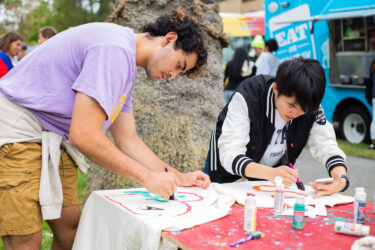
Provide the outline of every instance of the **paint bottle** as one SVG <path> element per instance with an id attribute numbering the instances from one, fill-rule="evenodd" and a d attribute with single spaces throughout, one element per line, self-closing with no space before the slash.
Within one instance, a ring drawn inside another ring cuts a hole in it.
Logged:
<path id="1" fill-rule="evenodd" d="M 275 179 L 275 183 L 276 187 L 275 189 L 274 204 L 274 213 L 282 215 L 284 211 L 284 190 L 283 179 L 279 176 L 278 175 Z"/>
<path id="2" fill-rule="evenodd" d="M 364 192 L 364 188 L 362 187 L 356 187 L 355 190 L 354 200 L 353 207 L 353 222 L 357 221 L 356 220 L 358 208 L 358 203 L 357 199 L 358 193 L 362 192 L 363 190 Z"/>
<path id="3" fill-rule="evenodd" d="M 335 226 L 335 232 L 338 233 L 354 235 L 359 236 L 365 236 L 369 235 L 370 229 L 370 227 L 365 225 L 352 223 L 341 221 L 336 221 Z"/>
<path id="4" fill-rule="evenodd" d="M 304 228 L 305 212 L 305 208 L 304 197 L 300 196 L 298 196 L 297 198 L 296 196 L 296 201 L 294 207 L 293 227 L 293 229 L 295 229 L 299 230 Z"/>
<path id="5" fill-rule="evenodd" d="M 256 205 L 256 201 L 254 197 L 254 195 L 249 192 L 248 191 L 247 196 L 245 201 L 244 216 L 244 230 L 247 232 L 252 232 L 256 231 L 256 209 L 257 211 Z"/>
<path id="6" fill-rule="evenodd" d="M 359 224 L 364 224 L 365 219 L 365 215 L 364 211 L 366 206 L 366 196 L 365 189 L 362 187 L 358 187 L 356 188 L 354 204 L 353 217 L 353 222 Z"/>

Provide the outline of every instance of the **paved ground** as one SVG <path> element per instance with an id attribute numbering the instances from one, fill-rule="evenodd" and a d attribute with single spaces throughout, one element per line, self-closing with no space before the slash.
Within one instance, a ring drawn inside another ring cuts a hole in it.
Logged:
<path id="1" fill-rule="evenodd" d="M 347 156 L 348 170 L 348 175 L 350 179 L 351 183 L 350 188 L 344 193 L 350 195 L 354 195 L 355 188 L 360 186 L 364 187 L 367 194 L 367 202 L 374 202 L 375 182 L 375 160 L 372 160 L 356 157 Z M 324 178 L 329 177 L 325 167 L 313 158 L 308 150 L 303 150 L 295 165 L 296 168 L 299 169 L 301 179 L 304 183 L 308 184 L 309 181 L 312 181 L 318 178 Z"/>

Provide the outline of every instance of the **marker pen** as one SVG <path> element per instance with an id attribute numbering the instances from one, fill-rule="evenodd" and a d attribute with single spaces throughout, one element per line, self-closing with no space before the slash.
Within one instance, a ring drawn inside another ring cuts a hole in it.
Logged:
<path id="1" fill-rule="evenodd" d="M 299 178 L 297 178 L 297 180 L 296 184 L 298 188 L 299 189 L 305 191 L 305 188 L 303 182 L 300 182 Z M 289 166 L 293 169 L 295 169 L 292 163 L 289 163 Z"/>
<path id="2" fill-rule="evenodd" d="M 175 198 L 174 194 L 172 194 L 169 198 L 169 200 L 174 200 Z M 165 168 L 165 172 L 168 172 L 168 168 L 166 166 Z"/>
<path id="3" fill-rule="evenodd" d="M 259 239 L 264 237 L 264 234 L 259 232 L 255 232 L 257 233 L 252 233 L 250 234 L 246 237 L 242 238 L 239 240 L 230 244 L 230 247 L 235 247 L 235 246 L 243 243 L 253 239 L 256 240 L 254 239 Z"/>

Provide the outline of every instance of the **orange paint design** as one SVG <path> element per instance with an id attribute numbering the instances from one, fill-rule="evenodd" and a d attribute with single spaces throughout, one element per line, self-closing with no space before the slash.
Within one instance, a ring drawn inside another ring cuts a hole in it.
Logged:
<path id="1" fill-rule="evenodd" d="M 257 191 L 264 192 L 275 192 L 275 190 L 266 190 L 262 188 L 275 188 L 275 186 L 273 185 L 256 185 L 258 186 L 253 186 L 252 188 Z M 288 188 L 285 188 L 284 192 L 285 194 L 285 198 L 295 198 L 295 196 L 287 196 L 287 193 L 292 193 L 296 195 L 301 195 L 307 197 L 308 197 L 308 195 L 304 193 L 300 192 L 293 191 Z M 271 195 L 271 197 L 274 197 L 274 195 Z"/>
<path id="2" fill-rule="evenodd" d="M 121 110 L 125 103 L 126 96 L 124 94 L 120 99 L 111 113 L 109 120 L 110 119 L 113 123 L 116 120 Z"/>

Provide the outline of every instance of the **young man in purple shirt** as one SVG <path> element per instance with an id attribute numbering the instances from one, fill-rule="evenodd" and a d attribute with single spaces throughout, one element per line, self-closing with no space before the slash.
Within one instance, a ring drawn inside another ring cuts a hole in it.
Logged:
<path id="1" fill-rule="evenodd" d="M 117 174 L 139 182 L 152 193 L 159 195 L 166 199 L 173 194 L 177 186 L 195 186 L 207 188 L 210 182 L 209 177 L 200 171 L 180 173 L 157 157 L 142 141 L 137 135 L 132 108 L 132 94 L 137 73 L 136 65 L 143 67 L 150 79 L 174 79 L 178 74 L 193 75 L 199 72 L 201 67 L 206 64 L 207 53 L 201 28 L 195 19 L 185 14 L 180 10 L 174 10 L 156 19 L 155 23 L 146 24 L 142 33 L 134 34 L 132 30 L 115 24 L 105 23 L 91 23 L 72 28 L 60 33 L 41 45 L 23 60 L 0 81 L 0 103 L 4 108 L 0 112 L 0 154 L 0 233 L 6 248 L 20 249 L 26 246 L 30 249 L 39 249 L 41 245 L 41 230 L 43 218 L 47 220 L 54 234 L 53 247 L 57 249 L 71 249 L 80 215 L 78 204 L 76 167 L 72 160 L 79 165 L 69 149 L 72 145 L 94 162 Z M 54 203 L 54 197 L 47 197 L 47 204 L 42 205 L 39 200 L 47 190 L 55 188 L 63 192 L 63 201 Z M 60 181 L 58 185 L 48 179 L 53 171 L 47 169 L 57 165 Z M 115 140 L 116 146 L 106 137 L 103 131 L 109 127 Z M 43 175 L 47 175 L 47 186 L 42 185 Z M 61 143 L 67 147 L 59 152 Z M 58 150 L 53 149 L 57 142 Z M 165 172 L 166 166 L 170 171 Z"/>

